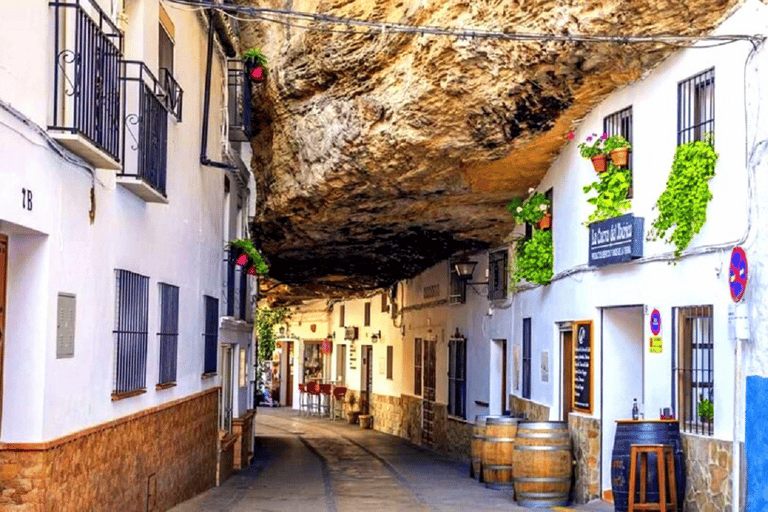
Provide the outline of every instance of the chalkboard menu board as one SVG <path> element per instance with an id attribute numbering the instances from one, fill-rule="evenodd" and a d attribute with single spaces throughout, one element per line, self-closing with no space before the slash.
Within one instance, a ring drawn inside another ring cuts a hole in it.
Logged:
<path id="1" fill-rule="evenodd" d="M 593 378 L 592 349 L 592 321 L 574 322 L 576 338 L 573 358 L 574 368 L 573 405 L 574 409 L 584 412 L 592 413 L 592 388 Z"/>

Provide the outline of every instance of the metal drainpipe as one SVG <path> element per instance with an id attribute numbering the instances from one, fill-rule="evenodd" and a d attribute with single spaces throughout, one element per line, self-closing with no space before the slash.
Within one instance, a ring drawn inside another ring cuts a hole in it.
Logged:
<path id="1" fill-rule="evenodd" d="M 205 83 L 202 130 L 201 154 L 200 159 L 201 164 L 207 166 L 225 169 L 236 169 L 236 167 L 228 163 L 213 161 L 207 157 L 207 147 L 210 97 L 211 78 L 212 68 L 212 61 L 214 30 L 213 11 L 209 9 L 208 13 L 209 29 L 208 33 L 207 62 Z"/>

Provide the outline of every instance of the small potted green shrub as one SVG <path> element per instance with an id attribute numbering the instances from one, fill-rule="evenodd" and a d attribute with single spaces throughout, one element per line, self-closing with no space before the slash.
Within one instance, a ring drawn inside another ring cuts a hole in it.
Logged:
<path id="1" fill-rule="evenodd" d="M 250 79 L 255 82 L 262 82 L 266 80 L 268 70 L 267 65 L 267 57 L 257 48 L 251 48 L 243 54 L 243 61 L 247 69 L 249 78 Z"/>
<path id="2" fill-rule="evenodd" d="M 606 153 L 603 145 L 608 137 L 606 133 L 605 133 L 599 138 L 595 132 L 591 136 L 587 137 L 586 141 L 579 144 L 580 155 L 584 158 L 590 159 L 596 172 L 601 173 L 606 171 Z"/>
<path id="3" fill-rule="evenodd" d="M 697 406 L 697 413 L 699 416 L 701 421 L 705 423 L 709 423 L 713 421 L 714 413 L 714 408 L 713 404 L 710 400 L 706 399 L 701 396 L 699 402 Z"/>
<path id="4" fill-rule="evenodd" d="M 531 194 L 527 199 L 515 198 L 506 206 L 515 219 L 516 224 L 524 224 L 537 225 L 549 214 L 551 224 L 551 214 L 549 210 L 551 203 L 543 193 L 537 192 L 531 187 L 528 192 Z"/>
<path id="5" fill-rule="evenodd" d="M 622 135 L 612 135 L 605 140 L 604 147 L 605 153 L 609 155 L 612 162 L 615 166 L 619 167 L 628 166 L 628 155 L 632 145 Z"/>

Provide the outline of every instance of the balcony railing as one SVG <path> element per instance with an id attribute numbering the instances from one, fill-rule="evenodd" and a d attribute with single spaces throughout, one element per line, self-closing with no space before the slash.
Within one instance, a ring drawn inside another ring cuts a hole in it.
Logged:
<path id="1" fill-rule="evenodd" d="M 125 138 L 123 146 L 123 158 L 124 166 L 122 176 L 136 178 L 136 182 L 121 182 L 144 200 L 162 202 L 166 195 L 167 143 L 168 114 L 166 99 L 167 93 L 145 64 L 139 61 L 123 61 L 124 71 L 121 77 L 125 91 L 123 95 L 125 122 Z M 148 185 L 151 189 L 147 189 L 143 184 Z"/>
<path id="2" fill-rule="evenodd" d="M 168 69 L 164 68 L 160 68 L 160 81 L 165 93 L 164 97 L 166 108 L 170 114 L 174 116 L 179 123 L 182 119 L 182 107 L 183 91 L 176 80 Z"/>
<path id="3" fill-rule="evenodd" d="M 229 123 L 229 140 L 235 142 L 247 142 L 250 137 L 251 109 L 251 104 L 250 85 L 242 61 L 238 60 L 228 60 L 228 101 Z"/>
<path id="4" fill-rule="evenodd" d="M 48 3 L 53 10 L 54 34 L 53 94 L 51 125 L 49 129 L 60 142 L 96 166 L 115 169 L 119 168 L 120 152 L 120 65 L 122 41 L 122 34 L 106 14 L 91 0 L 61 0 Z"/>

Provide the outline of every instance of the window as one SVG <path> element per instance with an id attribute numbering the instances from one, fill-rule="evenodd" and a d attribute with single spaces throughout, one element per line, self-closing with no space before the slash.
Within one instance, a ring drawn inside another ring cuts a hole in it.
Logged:
<path id="1" fill-rule="evenodd" d="M 161 5 L 160 10 L 160 17 L 158 47 L 159 54 L 158 59 L 158 76 L 161 85 L 165 93 L 165 103 L 168 109 L 175 117 L 177 121 L 181 121 L 182 100 L 183 92 L 174 77 L 174 41 L 175 29 L 173 24 L 165 11 Z"/>
<path id="2" fill-rule="evenodd" d="M 115 336 L 116 345 L 115 368 L 115 378 L 113 396 L 118 396 L 145 390 L 146 378 L 147 346 L 148 336 L 148 310 L 149 278 L 129 271 L 116 269 L 116 283 Z"/>
<path id="3" fill-rule="evenodd" d="M 345 306 L 341 304 L 340 308 L 339 319 L 339 327 L 344 327 L 345 325 Z"/>
<path id="4" fill-rule="evenodd" d="M 507 298 L 507 249 L 502 250 L 489 253 L 489 300 L 498 300 Z"/>
<path id="5" fill-rule="evenodd" d="M 158 331 L 160 352 L 159 357 L 159 374 L 158 385 L 176 382 L 177 363 L 178 327 L 179 305 L 179 287 L 160 282 L 160 333 Z"/>
<path id="6" fill-rule="evenodd" d="M 204 365 L 203 374 L 215 374 L 217 371 L 217 356 L 218 334 L 218 299 L 208 296 L 204 296 L 205 317 L 204 346 Z"/>
<path id="7" fill-rule="evenodd" d="M 393 346 L 386 346 L 387 349 L 386 354 L 386 378 L 392 381 L 393 377 Z"/>
<path id="8" fill-rule="evenodd" d="M 712 306 L 678 307 L 673 312 L 673 323 L 676 327 L 676 341 L 673 345 L 677 353 L 673 357 L 673 379 L 676 383 L 677 397 L 673 391 L 672 403 L 677 405 L 676 412 L 681 424 L 681 430 L 706 435 L 713 435 L 713 422 L 703 420 L 698 413 L 698 405 L 702 398 L 714 403 L 713 356 L 713 337 Z"/>
<path id="9" fill-rule="evenodd" d="M 364 305 L 364 326 L 370 326 L 371 324 L 371 303 L 367 301 Z"/>
<path id="10" fill-rule="evenodd" d="M 159 54 L 158 67 L 162 71 L 158 74 L 163 75 L 162 70 L 165 70 L 173 76 L 174 66 L 174 44 L 171 37 L 162 23 L 159 26 L 159 37 L 158 42 Z"/>
<path id="11" fill-rule="evenodd" d="M 603 131 L 610 136 L 615 135 L 621 135 L 632 144 L 632 105 L 619 111 L 615 112 L 604 118 L 604 124 Z M 630 151 L 628 159 L 628 169 L 632 170 L 632 152 Z M 630 181 L 630 186 L 627 197 L 632 198 L 633 189 Z"/>
<path id="12" fill-rule="evenodd" d="M 699 74 L 678 83 L 678 134 L 677 141 L 678 145 L 697 140 L 703 140 L 705 134 L 709 132 L 714 133 L 714 67 Z"/>
<path id="13" fill-rule="evenodd" d="M 414 394 L 418 396 L 422 395 L 422 339 L 416 338 L 414 342 Z"/>
<path id="14" fill-rule="evenodd" d="M 449 340 L 448 383 L 448 414 L 455 417 L 466 418 L 466 340 L 462 338 L 452 338 Z"/>
<path id="15" fill-rule="evenodd" d="M 456 260 L 449 260 L 450 293 L 449 302 L 452 304 L 464 304 L 466 299 L 466 286 L 459 277 L 454 264 Z"/>
<path id="16" fill-rule="evenodd" d="M 387 292 L 382 292 L 381 295 L 381 312 L 384 313 L 388 312 L 388 301 Z"/>
<path id="17" fill-rule="evenodd" d="M 522 397 L 529 399 L 531 398 L 531 374 L 532 370 L 531 365 L 531 318 L 523 318 L 523 336 L 522 359 Z"/>

